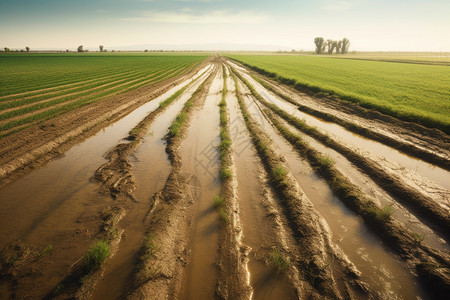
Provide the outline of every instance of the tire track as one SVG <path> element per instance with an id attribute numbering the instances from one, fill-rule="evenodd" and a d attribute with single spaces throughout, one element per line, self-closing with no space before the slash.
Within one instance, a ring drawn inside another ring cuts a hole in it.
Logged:
<path id="1" fill-rule="evenodd" d="M 401 223 L 390 218 L 380 218 L 381 211 L 372 201 L 366 198 L 344 177 L 330 164 L 327 163 L 311 149 L 298 137 L 289 132 L 269 111 L 265 111 L 267 115 L 283 136 L 296 147 L 301 154 L 306 156 L 313 166 L 317 168 L 319 173 L 327 180 L 335 193 L 353 210 L 364 219 L 367 225 L 371 228 L 397 253 L 409 264 L 413 265 L 409 268 L 414 275 L 417 270 L 423 282 L 431 283 L 429 292 L 440 296 L 444 295 L 449 287 L 448 283 L 448 267 L 449 259 L 448 255 L 429 247 L 417 240 L 412 233 L 407 230 Z M 259 96 L 259 101 L 263 102 Z M 429 279 L 433 277 L 433 282 Z"/>
<path id="2" fill-rule="evenodd" d="M 204 83 L 199 86 L 192 96 L 186 103 L 181 113 L 177 117 L 178 121 L 181 114 L 185 114 L 185 118 L 176 135 L 169 133 L 167 137 L 167 152 L 171 161 L 172 168 L 163 190 L 154 195 L 152 209 L 147 215 L 145 220 L 148 225 L 147 238 L 141 251 L 134 287 L 130 292 L 129 299 L 138 299 L 148 297 L 152 297 L 156 299 L 171 298 L 176 298 L 179 294 L 183 280 L 183 270 L 188 259 L 186 238 L 188 231 L 188 221 L 190 217 L 186 215 L 186 211 L 191 201 L 191 196 L 195 196 L 196 190 L 189 187 L 193 185 L 192 177 L 181 173 L 182 163 L 181 155 L 179 148 L 187 133 L 187 127 L 192 118 L 193 109 L 201 105 L 205 98 L 216 72 L 212 71 Z"/>

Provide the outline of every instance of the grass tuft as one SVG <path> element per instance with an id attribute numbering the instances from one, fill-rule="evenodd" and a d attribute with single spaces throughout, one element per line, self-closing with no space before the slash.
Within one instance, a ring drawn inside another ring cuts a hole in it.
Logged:
<path id="1" fill-rule="evenodd" d="M 328 155 L 318 155 L 317 157 L 317 161 L 319 165 L 323 168 L 329 169 L 330 167 L 334 166 L 336 162 L 335 161 L 333 158 Z"/>
<path id="2" fill-rule="evenodd" d="M 229 218 L 226 212 L 224 207 L 225 205 L 225 197 L 224 197 L 220 195 L 215 195 L 213 198 L 213 203 L 217 210 L 219 214 L 220 218 L 223 222 L 227 223 L 229 222 Z"/>
<path id="3" fill-rule="evenodd" d="M 109 245 L 106 241 L 100 240 L 99 241 L 90 247 L 84 258 L 84 264 L 86 269 L 89 273 L 99 268 L 104 262 L 108 257 L 110 254 L 110 247 Z"/>
<path id="4" fill-rule="evenodd" d="M 169 135 L 172 137 L 174 137 L 178 135 L 181 127 L 185 121 L 187 117 L 186 113 L 185 112 L 181 112 L 177 117 L 173 124 L 171 126 L 169 131 Z"/>
<path id="5" fill-rule="evenodd" d="M 271 261 L 277 274 L 281 275 L 285 273 L 289 268 L 290 264 L 288 257 L 283 254 L 278 248 L 274 248 L 274 249 L 271 254 Z"/>
<path id="6" fill-rule="evenodd" d="M 272 169 L 273 178 L 277 186 L 284 186 L 287 184 L 285 180 L 287 175 L 287 171 L 284 167 L 280 166 L 278 166 Z"/>
<path id="7" fill-rule="evenodd" d="M 222 180 L 226 180 L 230 178 L 231 178 L 231 172 L 228 168 L 224 167 L 222 167 L 221 170 L 220 175 Z"/>
<path id="8" fill-rule="evenodd" d="M 381 209 L 377 207 L 375 208 L 369 209 L 369 213 L 373 215 L 374 217 L 380 221 L 385 222 L 389 220 L 391 218 L 394 211 L 393 205 L 392 204 L 388 204 L 381 208 Z"/>
<path id="9" fill-rule="evenodd" d="M 225 198 L 222 196 L 218 195 L 214 195 L 213 200 L 214 205 L 216 208 L 223 207 L 225 203 Z"/>

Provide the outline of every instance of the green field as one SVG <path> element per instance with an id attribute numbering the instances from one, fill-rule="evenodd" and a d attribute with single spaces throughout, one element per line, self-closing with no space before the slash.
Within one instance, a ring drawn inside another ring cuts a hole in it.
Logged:
<path id="1" fill-rule="evenodd" d="M 100 100 L 112 95 L 122 93 L 175 76 L 190 69 L 205 59 L 207 55 L 159 54 L 137 54 L 87 53 L 77 54 L 0 54 L 0 136 L 15 132 L 37 122 L 51 118 L 71 110 Z"/>
<path id="2" fill-rule="evenodd" d="M 336 95 L 340 98 L 355 102 L 365 107 L 372 108 L 405 120 L 421 123 L 426 126 L 438 128 L 450 134 L 450 67 L 446 66 L 387 62 L 345 59 L 339 59 L 323 57 L 292 55 L 240 55 L 234 54 L 228 56 L 248 65 L 267 71 L 267 75 L 274 77 L 280 81 L 294 86 L 298 89 L 319 93 L 324 92 Z"/>

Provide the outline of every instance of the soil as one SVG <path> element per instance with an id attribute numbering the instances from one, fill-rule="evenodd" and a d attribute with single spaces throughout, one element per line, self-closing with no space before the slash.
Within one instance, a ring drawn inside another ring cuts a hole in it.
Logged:
<path id="1" fill-rule="evenodd" d="M 324 138 L 325 129 L 319 134 L 303 130 L 277 115 L 240 79 L 258 75 L 270 88 L 259 86 L 255 90 L 274 99 L 271 103 L 282 109 L 293 107 L 311 115 L 334 118 L 327 121 L 351 131 L 347 123 L 357 124 L 367 135 L 390 149 L 416 153 L 422 164 L 440 164 L 439 172 L 450 179 L 445 166 L 449 163 L 449 137 L 441 132 L 401 121 L 343 102 L 303 94 L 265 78 L 219 56 L 213 56 L 191 72 L 83 107 L 0 139 L 0 298 L 33 299 L 318 299 L 445 299 L 450 289 L 450 257 L 445 234 L 449 220 L 448 188 L 429 173 L 402 165 L 404 161 L 375 155 L 341 139 L 339 135 Z M 98 240 L 106 241 L 110 250 L 108 258 L 94 269 L 86 269 L 85 253 Z M 406 193 L 419 207 L 426 206 L 432 217 L 428 219 L 404 203 Z M 338 161 L 324 169 L 317 162 L 323 153 Z M 395 213 L 385 216 L 379 215 L 386 203 L 394 203 Z M 225 131 L 231 138 L 231 147 L 218 146 Z M 179 90 L 181 94 L 165 107 L 157 105 Z M 182 119 L 178 134 L 168 133 L 172 122 Z M 226 100 L 226 116 L 218 115 L 221 97 Z M 293 142 L 293 134 L 303 137 L 305 145 Z M 212 199 L 223 196 L 223 203 L 215 206 Z M 223 165 L 230 173 L 220 176 Z M 403 195 L 393 195 L 393 190 L 403 190 Z M 408 226 L 411 219 L 417 226 Z"/>
<path id="2" fill-rule="evenodd" d="M 0 187 L 14 181 L 44 164 L 52 159 L 60 156 L 70 148 L 96 133 L 106 126 L 115 122 L 150 100 L 155 98 L 179 83 L 190 77 L 207 63 L 205 62 L 188 74 L 182 74 L 159 83 L 147 86 L 102 100 L 69 112 L 50 120 L 45 121 L 16 133 L 0 139 Z"/>

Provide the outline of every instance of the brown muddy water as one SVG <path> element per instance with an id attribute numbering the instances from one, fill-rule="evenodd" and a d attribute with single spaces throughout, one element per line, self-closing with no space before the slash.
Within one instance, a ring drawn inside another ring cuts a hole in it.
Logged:
<path id="1" fill-rule="evenodd" d="M 358 186 L 361 191 L 373 201 L 382 207 L 388 204 L 392 204 L 394 208 L 393 217 L 407 226 L 410 231 L 422 236 L 425 243 L 434 248 L 446 252 L 450 252 L 450 247 L 442 235 L 441 236 L 426 225 L 410 212 L 395 199 L 388 194 L 381 188 L 369 177 L 360 171 L 349 161 L 339 153 L 325 146 L 314 139 L 304 134 L 286 122 L 282 121 L 283 124 L 291 131 L 298 134 L 311 146 L 318 151 L 331 157 L 335 162 L 335 167 L 353 183 Z"/>
<path id="2" fill-rule="evenodd" d="M 232 142 L 232 148 L 236 171 L 237 189 L 237 199 L 242 227 L 242 243 L 248 248 L 248 269 L 250 280 L 250 284 L 253 289 L 253 299 L 295 299 L 295 289 L 292 283 L 286 278 L 278 275 L 270 263 L 270 256 L 274 247 L 289 252 L 295 250 L 295 241 L 292 234 L 286 225 L 287 221 L 281 218 L 280 210 L 267 187 L 267 181 L 264 177 L 264 170 L 258 157 L 246 128 L 234 91 L 234 81 L 229 77 L 227 83 L 228 89 L 227 102 L 230 120 L 230 127 Z M 294 283 L 298 288 L 298 281 Z"/>
<path id="3" fill-rule="evenodd" d="M 48 164 L 0 190 L 0 249 L 3 249 L 13 241 L 20 240 L 27 245 L 32 245 L 40 249 L 44 249 L 49 245 L 53 245 L 52 256 L 62 260 L 58 262 L 59 269 L 52 272 L 43 284 L 48 285 L 56 284 L 67 271 L 70 265 L 76 261 L 84 252 L 92 241 L 88 241 L 83 245 L 74 245 L 70 243 L 72 236 L 82 234 L 89 236 L 94 233 L 87 232 L 81 221 L 98 211 L 106 203 L 97 196 L 97 184 L 91 182 L 91 178 L 97 168 L 105 162 L 103 155 L 124 138 L 133 127 L 150 112 L 157 108 L 160 102 L 188 83 L 189 79 L 139 108 L 117 122 L 105 128 L 94 136 L 73 147 L 60 158 L 52 161 Z M 55 244 L 62 241 L 60 248 Z"/>
<path id="4" fill-rule="evenodd" d="M 319 213 L 325 218 L 333 234 L 333 240 L 344 252 L 362 274 L 361 279 L 370 285 L 372 290 L 376 291 L 380 299 L 415 299 L 418 294 L 424 299 L 428 299 L 426 295 L 421 288 L 416 278 L 407 270 L 406 266 L 397 260 L 392 252 L 383 245 L 358 216 L 344 206 L 342 202 L 334 196 L 328 185 L 316 175 L 309 165 L 304 161 L 288 142 L 283 139 L 268 122 L 256 104 L 256 100 L 249 96 L 243 96 L 244 99 L 253 118 L 272 139 L 279 149 L 281 154 L 285 157 L 287 164 L 298 183 Z M 241 85 L 241 90 L 249 93 L 248 89 Z"/>
<path id="5" fill-rule="evenodd" d="M 281 99 L 271 92 L 267 90 L 247 74 L 240 72 L 255 88 L 257 92 L 269 102 L 297 117 L 304 120 L 308 125 L 315 126 L 322 131 L 326 133 L 342 143 L 357 149 L 362 153 L 370 153 L 370 155 L 396 163 L 400 166 L 431 180 L 450 191 L 450 172 L 439 167 L 428 163 L 416 158 L 407 155 L 395 149 L 376 141 L 371 140 L 349 131 L 341 126 L 331 122 L 327 122 L 298 110 L 296 106 Z"/>
<path id="6" fill-rule="evenodd" d="M 220 194 L 221 186 L 219 174 L 219 157 L 218 146 L 220 142 L 219 133 L 219 109 L 218 105 L 221 100 L 221 92 L 223 84 L 222 72 L 218 72 L 213 81 L 202 108 L 194 112 L 185 139 L 181 142 L 180 152 L 182 160 L 181 174 L 191 175 L 198 186 L 194 187 L 200 190 L 192 200 L 192 206 L 188 208 L 188 213 L 192 214 L 192 223 L 190 227 L 188 248 L 190 252 L 189 262 L 185 270 L 184 280 L 179 299 L 213 299 L 217 280 L 217 268 L 216 264 L 220 223 L 218 215 L 213 205 L 213 197 Z"/>
<path id="7" fill-rule="evenodd" d="M 150 208 L 152 196 L 157 192 L 162 190 L 171 171 L 171 165 L 166 153 L 166 146 L 164 140 L 170 126 L 187 101 L 201 83 L 205 80 L 209 73 L 205 73 L 194 83 L 163 112 L 155 118 L 147 134 L 138 148 L 129 158 L 132 165 L 132 172 L 135 178 L 136 189 L 133 194 L 135 202 L 129 204 L 125 218 L 121 221 L 119 226 L 125 229 L 124 237 L 119 245 L 119 249 L 112 259 L 107 264 L 104 276 L 98 284 L 93 295 L 93 299 L 120 299 L 125 297 L 132 282 L 132 275 L 138 261 L 138 254 L 143 242 L 146 229 L 144 222 L 145 217 Z"/>

